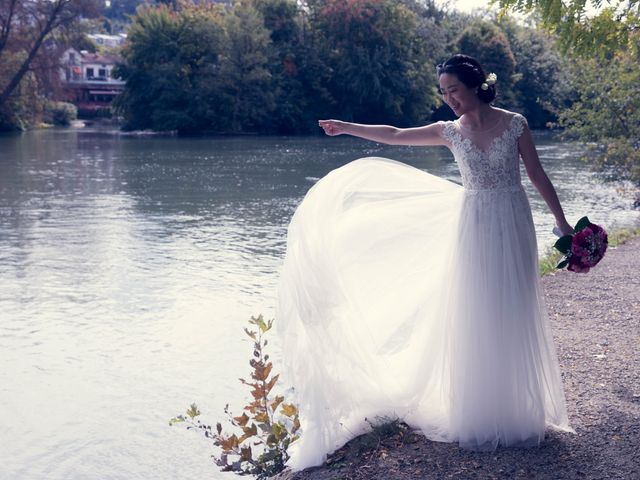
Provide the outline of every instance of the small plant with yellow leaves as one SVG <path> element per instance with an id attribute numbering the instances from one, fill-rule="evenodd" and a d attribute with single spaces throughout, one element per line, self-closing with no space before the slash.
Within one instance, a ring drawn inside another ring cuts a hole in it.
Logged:
<path id="1" fill-rule="evenodd" d="M 196 428 L 202 430 L 207 438 L 212 439 L 215 446 L 220 447 L 221 454 L 214 457 L 216 464 L 224 471 L 230 471 L 240 474 L 254 474 L 259 479 L 267 478 L 283 470 L 288 457 L 287 450 L 290 444 L 298 438 L 300 426 L 297 406 L 285 403 L 282 395 L 273 395 L 272 391 L 278 380 L 279 374 L 272 375 L 273 365 L 265 351 L 268 342 L 264 336 L 272 328 L 273 320 L 266 322 L 260 314 L 257 318 L 252 316 L 248 323 L 257 327 L 257 331 L 245 328 L 245 333 L 252 339 L 253 345 L 252 357 L 249 363 L 252 368 L 251 381 L 240 378 L 241 383 L 250 388 L 252 400 L 244 409 L 243 415 L 233 416 L 226 404 L 224 411 L 228 416 L 230 423 L 239 433 L 225 434 L 221 423 L 217 423 L 215 430 L 196 419 L 200 414 L 196 404 L 192 404 L 185 415 L 180 415 L 170 420 L 169 425 L 185 421 L 190 424 L 187 428 Z"/>

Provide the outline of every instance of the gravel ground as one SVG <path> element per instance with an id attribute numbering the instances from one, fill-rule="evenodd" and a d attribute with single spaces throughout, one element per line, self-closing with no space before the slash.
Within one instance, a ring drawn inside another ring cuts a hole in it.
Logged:
<path id="1" fill-rule="evenodd" d="M 325 465 L 294 473 L 286 471 L 275 477 L 282 480 L 375 479 L 385 480 L 442 479 L 640 479 L 640 272 L 640 238 L 635 238 L 616 248 L 611 248 L 599 265 L 586 275 L 562 271 L 544 277 L 542 281 L 563 376 L 570 422 L 577 434 L 548 431 L 544 442 L 538 447 L 526 449 L 500 448 L 494 452 L 484 453 L 466 451 L 453 444 L 432 442 L 413 432 L 405 424 L 397 424 L 387 432 L 377 432 L 354 439 L 330 456 Z"/>

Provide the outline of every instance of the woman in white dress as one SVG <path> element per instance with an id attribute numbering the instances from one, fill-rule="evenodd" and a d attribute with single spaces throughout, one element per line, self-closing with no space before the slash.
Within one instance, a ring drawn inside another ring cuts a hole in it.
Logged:
<path id="1" fill-rule="evenodd" d="M 397 161 L 380 158 L 361 158 L 330 172 L 311 188 L 293 215 L 288 231 L 287 250 L 278 288 L 276 318 L 284 363 L 283 379 L 293 387 L 302 425 L 301 437 L 290 446 L 288 466 L 296 470 L 322 463 L 327 455 L 357 435 L 366 432 L 377 417 L 399 418 L 434 441 L 458 442 L 464 449 L 493 450 L 499 446 L 535 446 L 543 440 L 546 426 L 570 432 L 559 368 L 539 280 L 537 245 L 529 202 L 520 182 L 520 157 L 531 180 L 547 203 L 562 234 L 572 233 L 553 187 L 539 161 L 526 120 L 521 115 L 491 106 L 496 94 L 494 75 L 487 76 L 479 63 L 469 56 L 457 55 L 437 67 L 443 99 L 459 118 L 455 121 L 404 129 L 381 125 L 364 125 L 332 120 L 318 122 L 328 135 L 348 134 L 386 144 L 425 146 L 444 145 L 452 151 L 462 176 L 462 186 Z"/>

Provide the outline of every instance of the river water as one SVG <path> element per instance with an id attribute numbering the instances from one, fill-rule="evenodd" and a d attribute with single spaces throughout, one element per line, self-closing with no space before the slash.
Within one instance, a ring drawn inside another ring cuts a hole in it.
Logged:
<path id="1" fill-rule="evenodd" d="M 388 147 L 347 137 L 266 137 L 188 138 L 129 136 L 106 130 L 73 129 L 36 131 L 0 138 L 0 479 L 181 479 L 230 478 L 212 465 L 210 443 L 196 432 L 167 422 L 196 401 L 209 424 L 221 419 L 226 402 L 234 413 L 240 411 L 247 394 L 237 378 L 248 374 L 251 347 L 242 329 L 252 314 L 273 317 L 278 270 L 284 254 L 286 227 L 294 209 L 314 182 L 332 169 L 358 157 L 374 155 L 397 159 L 459 183 L 458 168 L 445 148 Z M 542 161 L 556 187 L 570 222 L 585 214 L 608 229 L 640 225 L 640 212 L 631 210 L 632 194 L 612 184 L 602 184 L 578 159 L 577 146 L 538 136 L 537 141 Z M 525 179 L 534 214 L 541 254 L 553 241 L 553 219 L 538 194 Z M 275 339 L 271 355 L 277 364 L 279 353 Z"/>

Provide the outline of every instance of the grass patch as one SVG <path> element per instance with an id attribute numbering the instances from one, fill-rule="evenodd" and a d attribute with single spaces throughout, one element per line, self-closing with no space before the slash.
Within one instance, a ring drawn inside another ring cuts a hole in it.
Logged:
<path id="1" fill-rule="evenodd" d="M 548 274 L 557 271 L 556 266 L 562 257 L 561 253 L 550 246 L 544 256 L 539 261 L 539 271 L 541 277 Z M 633 228 L 629 229 L 621 229 L 608 233 L 608 247 L 616 247 L 623 244 L 630 239 L 640 236 L 640 228 Z"/>
<path id="2" fill-rule="evenodd" d="M 627 241 L 633 238 L 640 236 L 640 228 L 636 228 L 632 229 L 624 229 L 615 231 L 608 235 L 608 242 L 609 246 L 614 247 L 623 244 Z"/>

